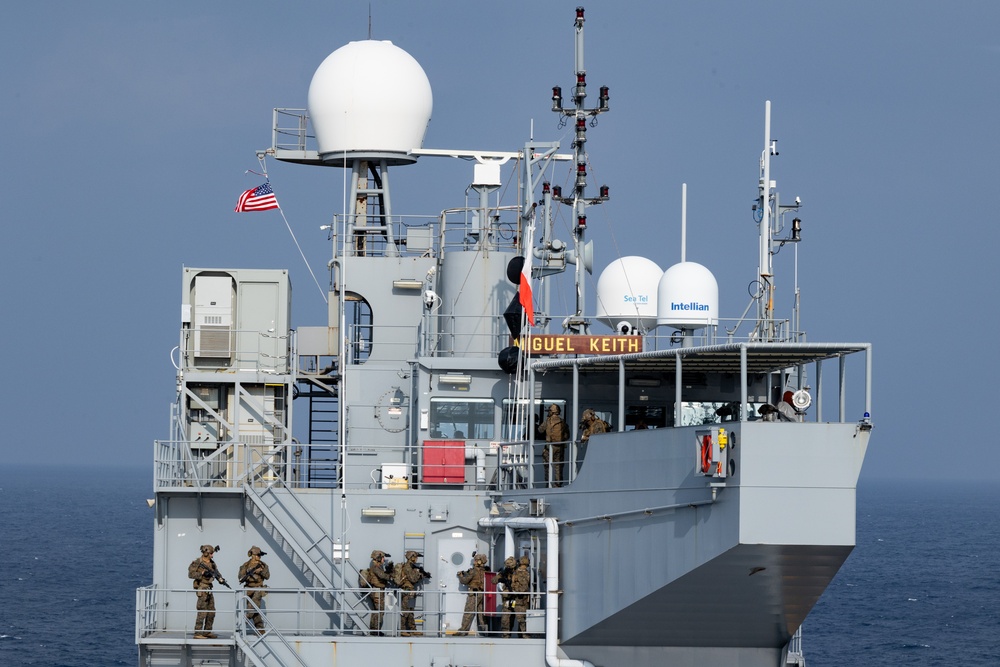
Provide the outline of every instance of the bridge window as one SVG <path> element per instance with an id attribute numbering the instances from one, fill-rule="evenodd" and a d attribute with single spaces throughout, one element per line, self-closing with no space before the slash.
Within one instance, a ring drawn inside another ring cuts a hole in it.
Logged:
<path id="1" fill-rule="evenodd" d="M 491 399 L 454 399 L 432 398 L 430 404 L 430 438 L 461 439 L 479 439 L 492 440 L 494 436 L 495 402 Z"/>

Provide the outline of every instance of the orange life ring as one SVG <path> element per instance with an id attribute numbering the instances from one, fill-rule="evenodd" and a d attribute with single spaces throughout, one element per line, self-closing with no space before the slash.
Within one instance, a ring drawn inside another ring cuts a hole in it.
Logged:
<path id="1" fill-rule="evenodd" d="M 701 472 L 707 474 L 711 470 L 712 456 L 712 441 L 711 436 L 706 434 L 702 436 L 701 453 Z"/>

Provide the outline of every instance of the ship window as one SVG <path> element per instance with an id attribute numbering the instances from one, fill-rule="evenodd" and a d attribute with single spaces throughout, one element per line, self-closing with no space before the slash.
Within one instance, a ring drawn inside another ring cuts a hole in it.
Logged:
<path id="1" fill-rule="evenodd" d="M 528 440 L 528 432 L 524 424 L 529 423 L 541 424 L 547 416 L 548 406 L 554 404 L 559 406 L 562 414 L 566 414 L 566 404 L 565 400 L 541 399 L 535 399 L 533 414 L 527 414 L 526 409 L 530 402 L 524 399 L 516 401 L 509 399 L 504 399 L 503 404 L 502 439 L 511 441 Z"/>
<path id="2" fill-rule="evenodd" d="M 625 418 L 626 430 L 647 428 L 645 429 L 660 428 L 668 425 L 668 415 L 665 406 L 649 405 L 637 405 L 635 406 L 627 406 Z M 672 413 L 669 416 L 671 424 L 672 422 Z"/>
<path id="3" fill-rule="evenodd" d="M 349 335 L 350 364 L 364 364 L 371 355 L 374 336 L 373 325 L 373 312 L 369 303 L 361 296 L 352 292 L 346 294 L 345 313 L 345 321 Z"/>
<path id="4" fill-rule="evenodd" d="M 481 439 L 492 440 L 494 436 L 494 422 L 495 404 L 492 399 L 452 399 L 432 398 L 430 405 L 430 438 L 461 439 Z"/>
<path id="5" fill-rule="evenodd" d="M 716 411 L 722 408 L 732 406 L 727 402 L 699 402 L 681 402 L 681 426 L 704 425 L 708 424 L 721 423 L 724 419 Z"/>

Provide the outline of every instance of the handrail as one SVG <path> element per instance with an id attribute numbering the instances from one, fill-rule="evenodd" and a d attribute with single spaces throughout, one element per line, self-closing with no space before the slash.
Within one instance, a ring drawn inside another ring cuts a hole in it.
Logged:
<path id="1" fill-rule="evenodd" d="M 199 349 L 194 346 L 199 334 L 205 331 L 197 326 L 184 326 L 179 332 L 178 360 L 179 370 L 187 372 L 208 371 L 216 371 L 222 368 L 228 369 L 254 372 L 271 375 L 282 375 L 290 373 L 293 365 L 293 337 L 291 331 L 280 334 L 252 329 L 238 329 L 230 327 L 221 327 L 217 333 L 225 332 L 229 343 L 224 347 Z M 253 341 L 253 345 L 247 345 L 248 339 Z M 202 363 L 195 363 L 195 359 L 202 359 Z"/>
<path id="2" fill-rule="evenodd" d="M 297 638 L 366 637 L 370 630 L 364 616 L 376 612 L 370 607 L 355 610 L 348 607 L 325 609 L 321 600 L 329 596 L 336 596 L 342 592 L 328 588 L 267 588 L 268 596 L 262 605 L 252 607 L 259 611 L 267 629 L 263 639 L 294 633 Z M 191 588 L 168 589 L 152 586 L 136 589 L 136 644 L 186 643 L 193 640 L 197 598 Z M 501 617 L 510 613 L 500 603 L 503 592 L 491 590 L 476 592 L 455 588 L 448 590 L 430 588 L 411 591 L 423 597 L 423 609 L 413 610 L 424 637 L 451 637 L 458 630 L 464 604 L 469 594 L 484 597 L 484 615 L 491 618 Z M 249 644 L 257 644 L 245 613 L 248 608 L 247 592 L 255 589 L 214 589 L 217 608 L 214 631 L 222 636 L 232 633 L 236 637 L 243 634 Z M 387 588 L 380 591 L 397 599 L 379 611 L 382 616 L 381 631 L 388 636 L 400 636 L 402 614 L 412 612 L 403 609 L 399 601 L 402 594 L 411 592 L 396 588 Z M 539 600 L 546 594 L 544 590 L 526 592 L 532 602 L 526 610 L 536 616 L 545 611 Z M 352 587 L 344 590 L 361 601 L 375 589 Z"/>
<path id="3" fill-rule="evenodd" d="M 326 566 L 332 572 L 340 572 L 343 584 L 351 569 L 356 576 L 359 572 L 353 562 L 342 557 L 338 560 L 334 556 L 336 544 L 324 526 L 301 500 L 294 490 L 286 486 L 280 470 L 276 470 L 271 461 L 252 449 L 249 458 L 259 457 L 256 463 L 251 464 L 243 481 L 244 493 L 270 522 L 321 584 L 328 588 L 334 588 L 332 579 L 327 575 Z M 309 544 L 304 547 L 288 530 L 289 522 L 279 520 L 275 515 L 272 507 L 264 501 L 264 494 L 270 492 L 276 506 L 281 506 L 291 523 L 296 525 Z M 259 494 L 253 482 L 259 479 L 270 479 L 263 492 Z M 343 608 L 354 610 L 356 606 L 344 596 L 337 596 Z M 292 499 L 296 508 L 292 511 L 282 505 L 283 499 Z M 276 486 L 288 492 L 279 496 L 273 492 Z M 306 517 L 312 525 L 304 525 L 300 517 Z M 320 547 L 325 541 L 329 543 L 329 549 Z M 356 624 L 361 620 L 354 617 Z"/>
<path id="4" fill-rule="evenodd" d="M 235 627 L 240 629 L 234 634 L 238 646 L 260 667 L 269 667 L 263 662 L 264 656 L 257 652 L 256 647 L 261 645 L 273 650 L 264 639 L 265 633 L 268 639 L 277 638 L 285 648 L 295 659 L 301 667 L 309 667 L 291 644 L 279 630 L 271 623 L 263 609 L 256 604 L 249 596 L 243 596 L 238 599 L 236 611 L 237 615 Z M 267 628 L 264 633 L 259 633 L 253 628 L 254 642 L 248 638 L 248 623 L 240 621 L 250 609 L 256 613 Z"/>
<path id="5" fill-rule="evenodd" d="M 312 522 L 312 526 L 299 526 L 306 538 L 312 540 L 312 544 L 304 549 L 286 535 L 290 542 L 301 551 L 299 555 L 306 556 L 313 550 L 318 549 L 319 553 L 324 556 L 324 550 L 317 548 L 322 540 L 329 540 L 331 554 L 333 551 L 334 541 L 322 524 L 296 494 L 286 486 L 281 471 L 275 469 L 271 463 L 257 451 L 251 449 L 250 454 L 251 460 L 256 456 L 257 462 L 248 466 L 246 477 L 243 481 L 243 488 L 250 496 L 263 501 L 263 493 L 258 493 L 254 486 L 254 479 L 270 479 L 263 492 L 273 491 L 276 486 L 290 492 L 286 495 L 294 501 L 297 507 L 296 512 L 287 512 L 292 517 L 305 516 Z M 333 586 L 325 572 L 317 573 L 325 585 Z M 262 502 L 257 505 L 270 513 L 271 508 Z M 315 535 L 311 534 L 310 528 L 319 533 L 319 538 L 313 539 Z M 273 521 L 273 517 L 268 517 L 276 526 L 285 524 L 279 521 Z M 338 567 L 332 559 L 328 562 L 334 570 Z M 320 562 L 310 557 L 310 562 L 318 566 Z M 269 471 L 270 475 L 262 474 L 262 470 Z"/>

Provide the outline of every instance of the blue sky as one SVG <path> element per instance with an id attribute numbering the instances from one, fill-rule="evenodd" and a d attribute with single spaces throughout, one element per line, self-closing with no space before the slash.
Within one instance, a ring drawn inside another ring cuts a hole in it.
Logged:
<path id="1" fill-rule="evenodd" d="M 769 99 L 780 155 L 772 165 L 784 201 L 801 196 L 804 240 L 798 251 L 803 323 L 813 340 L 874 342 L 876 427 L 863 477 L 993 479 L 1000 457 L 988 426 L 1000 363 L 987 345 L 996 328 L 997 183 L 1000 148 L 1000 4 L 989 2 L 625 2 L 588 4 L 586 62 L 590 86 L 610 85 L 612 110 L 587 137 L 594 178 L 610 186 L 613 200 L 590 215 L 590 233 L 598 248 L 595 273 L 619 256 L 642 254 L 666 267 L 678 260 L 680 183 L 688 183 L 688 259 L 708 265 L 720 282 L 722 314 L 735 317 L 744 309 L 756 265 L 756 228 L 750 215 L 763 139 L 764 102 Z M 165 437 L 174 384 L 169 352 L 178 340 L 181 266 L 290 268 L 296 324 L 322 325 L 326 309 L 278 214 L 234 214 L 237 194 L 260 183 L 253 150 L 269 146 L 272 107 L 304 107 L 311 74 L 330 51 L 368 34 L 369 2 L 268 3 L 21 2 L 6 9 L 0 41 L 5 156 L 2 259 L 5 367 L 3 461 L 148 465 L 153 438 Z M 434 114 L 424 147 L 517 150 L 533 125 L 536 139 L 571 141 L 549 109 L 551 85 L 572 86 L 574 2 L 370 2 L 374 38 L 391 40 L 421 62 L 434 89 Z M 283 209 L 321 282 L 329 245 L 320 227 L 342 208 L 341 171 L 270 163 L 271 178 Z M 394 209 L 428 214 L 461 202 L 470 169 L 466 163 L 426 160 L 394 172 Z M 788 290 L 779 295 L 779 315 L 790 313 Z M 789 254 L 777 266 L 790 281 Z"/>

